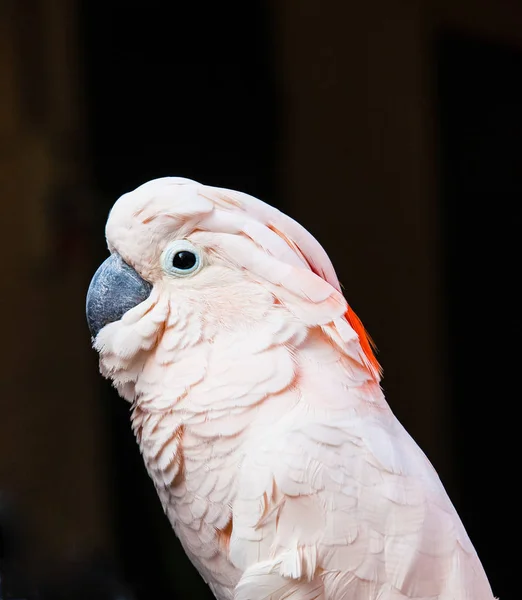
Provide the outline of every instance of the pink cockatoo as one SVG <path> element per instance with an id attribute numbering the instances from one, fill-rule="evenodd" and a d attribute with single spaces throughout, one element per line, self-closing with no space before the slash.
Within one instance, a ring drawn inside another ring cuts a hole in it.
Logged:
<path id="1" fill-rule="evenodd" d="M 343 296 L 333 267 L 323 248 L 303 227 L 276 209 L 249 195 L 174 177 L 152 180 L 117 200 L 109 216 L 105 232 L 111 254 L 94 275 L 87 297 L 87 315 L 103 375 L 111 379 L 122 397 L 131 403 L 133 428 L 147 468 L 166 513 L 188 556 L 219 600 L 494 600 L 488 579 L 465 530 L 432 465 L 393 414 L 380 387 L 380 370 L 365 330 Z"/>

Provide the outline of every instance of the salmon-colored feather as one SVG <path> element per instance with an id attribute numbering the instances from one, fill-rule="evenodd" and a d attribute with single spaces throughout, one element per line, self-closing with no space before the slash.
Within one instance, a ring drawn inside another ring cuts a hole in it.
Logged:
<path id="1" fill-rule="evenodd" d="M 375 356 L 374 352 L 375 348 L 375 344 L 359 318 L 349 304 L 345 316 L 350 325 L 358 335 L 362 350 L 364 354 L 367 364 L 373 375 L 382 376 L 382 368 Z M 313 265 L 317 263 L 307 259 L 306 255 L 301 250 L 297 244 L 283 232 L 278 230 L 273 224 L 269 224 L 268 227 L 286 241 L 286 242 L 308 265 L 312 271 L 321 277 L 325 277 L 325 272 L 316 270 Z"/>
<path id="2" fill-rule="evenodd" d="M 219 600 L 493 600 L 493 594 L 477 554 L 432 465 L 390 410 L 379 384 L 380 370 L 369 334 L 343 296 L 335 271 L 323 248 L 301 225 L 258 199 L 242 193 L 214 188 L 179 178 L 164 178 L 146 184 L 117 201 L 107 224 L 108 245 L 153 286 L 150 298 L 101 330 L 95 341 L 102 373 L 112 379 L 121 396 L 132 403 L 132 423 L 146 465 L 164 509 L 187 554 Z M 200 256 L 202 268 L 190 275 L 177 277 L 161 261 L 165 247 L 182 240 L 189 241 Z"/>
<path id="3" fill-rule="evenodd" d="M 345 316 L 350 325 L 358 335 L 362 350 L 372 371 L 380 376 L 382 375 L 382 368 L 375 356 L 374 352 L 375 346 L 373 340 L 367 332 L 361 321 L 349 304 Z"/>

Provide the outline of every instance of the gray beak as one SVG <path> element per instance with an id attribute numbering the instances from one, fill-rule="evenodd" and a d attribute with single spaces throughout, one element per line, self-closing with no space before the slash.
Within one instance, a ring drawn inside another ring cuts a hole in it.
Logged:
<path id="1" fill-rule="evenodd" d="M 92 278 L 87 294 L 86 305 L 86 313 L 88 325 L 93 339 L 105 325 L 118 320 L 129 310 L 148 298 L 152 288 L 151 284 L 142 279 L 138 273 L 124 261 L 117 253 L 114 253 L 102 263 Z"/>

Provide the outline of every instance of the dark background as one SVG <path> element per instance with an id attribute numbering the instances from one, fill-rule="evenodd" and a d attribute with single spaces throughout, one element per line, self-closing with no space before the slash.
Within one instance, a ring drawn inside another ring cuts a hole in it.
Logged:
<path id="1" fill-rule="evenodd" d="M 146 474 L 128 423 L 128 407 L 99 375 L 84 319 L 84 294 L 96 266 L 106 255 L 103 228 L 109 209 L 118 196 L 151 178 L 174 174 L 251 193 L 284 210 L 305 225 L 325 246 L 345 287 L 346 296 L 376 340 L 385 374 L 383 385 L 392 408 L 436 466 L 481 557 L 496 595 L 502 600 L 515 597 L 514 547 L 518 534 L 518 457 L 514 440 L 518 414 L 519 312 L 515 310 L 522 183 L 522 7 L 513 2 L 415 2 L 384 0 L 365 3 L 325 1 L 157 2 L 6 0 L 0 5 L 0 182 L 5 266 L 2 281 L 3 343 L 1 347 L 0 446 L 0 598 L 96 598 L 211 597 L 177 543 Z"/>

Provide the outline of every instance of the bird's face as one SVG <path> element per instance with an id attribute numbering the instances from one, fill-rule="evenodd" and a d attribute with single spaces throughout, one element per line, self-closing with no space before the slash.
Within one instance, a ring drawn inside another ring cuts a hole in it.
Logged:
<path id="1" fill-rule="evenodd" d="M 87 319 L 100 359 L 101 372 L 112 379 L 123 397 L 133 401 L 134 385 L 152 353 L 157 364 L 168 365 L 180 362 L 191 348 L 198 347 L 203 353 L 213 344 L 218 333 L 235 333 L 240 336 L 263 335 L 263 323 L 274 334 L 281 323 L 296 322 L 306 328 L 332 323 L 346 314 L 347 307 L 329 259 L 314 238 L 294 221 L 263 202 L 239 193 L 207 187 L 186 179 L 166 178 L 152 181 L 121 197 L 112 208 L 106 227 L 107 242 L 111 254 L 94 275 L 87 296 Z"/>
<path id="2" fill-rule="evenodd" d="M 186 180 L 168 179 L 151 182 L 120 198 L 111 211 L 106 228 L 107 241 L 111 253 L 94 275 L 87 294 L 87 318 L 96 349 L 100 352 L 101 373 L 113 379 L 123 396 L 131 401 L 135 382 L 148 356 L 153 352 L 162 364 L 180 360 L 184 352 L 195 346 L 211 345 L 219 332 L 242 332 L 248 334 L 273 313 L 293 318 L 281 302 L 275 286 L 267 280 L 279 271 L 279 280 L 283 280 L 287 270 L 294 268 L 269 253 L 254 238 L 256 227 L 262 231 L 264 227 L 241 213 L 238 200 L 206 197 L 203 187 Z M 251 236 L 238 232 L 238 223 L 248 222 L 252 230 Z M 291 255 L 287 243 L 268 230 L 285 252 Z"/>

